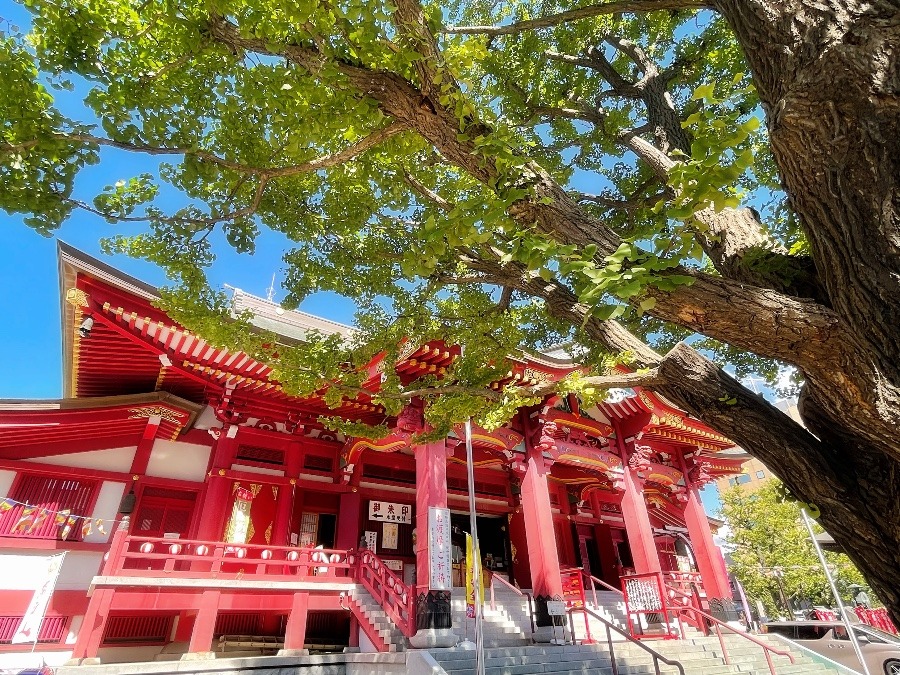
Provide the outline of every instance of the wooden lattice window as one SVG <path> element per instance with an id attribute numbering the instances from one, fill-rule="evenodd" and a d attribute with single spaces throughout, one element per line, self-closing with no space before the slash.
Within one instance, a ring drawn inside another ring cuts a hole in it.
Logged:
<path id="1" fill-rule="evenodd" d="M 68 620 L 67 616 L 45 616 L 42 620 L 38 635 L 38 643 L 58 643 L 63 639 Z M 7 616 L 0 616 L 0 644 L 10 644 L 24 616 Z"/>
<path id="2" fill-rule="evenodd" d="M 119 616 L 113 615 L 108 618 L 102 643 L 107 645 L 128 643 L 153 644 L 160 644 L 168 642 L 172 631 L 174 615 L 149 615 Z"/>
<path id="3" fill-rule="evenodd" d="M 0 516 L 0 536 L 8 536 L 47 539 L 59 539 L 63 530 L 56 517 L 67 512 L 71 516 L 90 516 L 99 482 L 66 476 L 51 476 L 26 473 L 19 476 L 8 496 L 17 503 Z M 81 520 L 72 528 L 67 538 L 71 541 L 81 541 Z"/>
<path id="4" fill-rule="evenodd" d="M 152 537 L 161 537 L 168 533 L 176 533 L 183 538 L 187 537 L 196 500 L 196 493 L 187 491 L 148 487 L 144 490 L 132 521 L 131 530 L 133 534 Z"/>

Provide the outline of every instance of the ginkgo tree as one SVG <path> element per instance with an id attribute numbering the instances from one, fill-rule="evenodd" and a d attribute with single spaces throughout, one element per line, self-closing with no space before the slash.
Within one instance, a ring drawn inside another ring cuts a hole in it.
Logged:
<path id="1" fill-rule="evenodd" d="M 728 525 L 726 540 L 729 550 L 730 562 L 729 569 L 741 583 L 747 595 L 762 602 L 768 616 L 785 615 L 789 618 L 804 600 L 814 606 L 837 607 L 836 601 L 797 504 L 784 498 L 783 483 L 773 478 L 754 491 L 747 490 L 745 486 L 735 486 L 723 491 L 720 515 Z M 864 580 L 844 553 L 826 551 L 825 555 L 833 578 L 843 601 L 853 607 L 854 593 L 850 591 L 853 584 L 863 586 Z"/>
<path id="2" fill-rule="evenodd" d="M 306 392 L 329 382 L 333 399 L 356 394 L 360 364 L 382 349 L 394 358 L 401 340 L 443 339 L 466 345 L 466 352 L 443 381 L 385 379 L 378 400 L 394 413 L 415 395 L 429 398 L 429 421 L 439 430 L 470 413 L 494 424 L 548 390 L 488 390 L 509 351 L 562 342 L 596 373 L 560 385 L 588 396 L 610 386 L 648 385 L 727 435 L 770 466 L 798 498 L 821 509 L 821 522 L 846 549 L 899 622 L 900 502 L 898 498 L 900 391 L 900 4 L 897 0 L 610 0 L 573 6 L 551 1 L 421 3 L 417 0 L 184 0 L 23 0 L 34 15 L 26 32 L 5 24 L 0 46 L 0 206 L 46 234 L 72 215 L 147 223 L 144 234 L 107 241 L 107 248 L 158 262 L 176 282 L 164 299 L 169 313 L 214 341 L 236 345 L 270 362 L 287 389 Z M 219 319 L 227 304 L 204 281 L 218 235 L 246 253 L 265 227 L 295 242 L 285 255 L 287 306 L 319 290 L 333 290 L 358 301 L 360 331 L 350 343 L 313 335 L 302 349 L 274 348 L 270 339 Z M 772 378 L 787 365 L 797 370 L 805 429 L 722 372 L 716 361 Z M 114 176 L 101 195 L 82 194 L 77 177 L 117 152 L 152 158 L 138 175 Z M 626 377 L 602 370 L 616 360 L 634 368 Z M 183 207 L 166 210 L 176 193 Z"/>

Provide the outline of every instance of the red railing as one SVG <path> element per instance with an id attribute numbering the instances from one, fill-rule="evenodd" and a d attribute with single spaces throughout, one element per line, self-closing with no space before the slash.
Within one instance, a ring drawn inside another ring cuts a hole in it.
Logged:
<path id="1" fill-rule="evenodd" d="M 873 609 L 868 609 L 861 607 L 857 607 L 853 609 L 860 621 L 865 624 L 892 634 L 897 635 L 898 631 L 891 620 L 885 608 Z"/>
<path id="2" fill-rule="evenodd" d="M 221 579 L 247 579 L 264 577 L 268 580 L 283 580 L 326 581 L 354 576 L 355 562 L 351 552 L 344 550 L 257 545 L 122 535 L 123 529 L 116 533 L 101 574 L 107 576 L 157 577 L 161 571 L 168 578 L 209 578 L 212 574 Z"/>
<path id="3" fill-rule="evenodd" d="M 625 575 L 621 577 L 624 593 L 626 617 L 631 635 L 637 639 L 647 639 L 654 638 L 669 639 L 677 637 L 670 625 L 669 616 L 671 609 L 667 601 L 667 590 L 661 573 L 652 572 L 648 573 Z M 651 619 L 650 615 L 659 615 L 662 619 L 663 632 L 658 633 L 644 633 L 640 623 L 641 616 Z M 634 628 L 637 620 L 637 630 Z"/>
<path id="4" fill-rule="evenodd" d="M 696 625 L 700 626 L 704 634 L 708 634 L 708 625 L 712 626 L 717 636 L 722 652 L 722 656 L 726 665 L 732 665 L 722 633 L 723 629 L 741 637 L 755 644 L 763 649 L 769 670 L 771 675 L 776 675 L 772 654 L 788 657 L 790 664 L 794 664 L 794 657 L 790 652 L 774 648 L 761 640 L 722 621 L 703 611 L 698 607 L 699 601 L 696 584 L 691 583 L 694 591 L 689 594 L 667 585 L 667 600 L 671 602 L 669 610 L 680 618 L 685 613 L 690 613 Z M 682 638 L 685 636 L 683 623 L 679 621 Z"/>
<path id="5" fill-rule="evenodd" d="M 408 586 L 374 554 L 367 550 L 361 550 L 358 556 L 358 565 L 356 569 L 355 580 L 363 586 L 381 606 L 386 613 L 406 637 L 411 637 L 416 631 L 416 594 L 414 586 Z"/>

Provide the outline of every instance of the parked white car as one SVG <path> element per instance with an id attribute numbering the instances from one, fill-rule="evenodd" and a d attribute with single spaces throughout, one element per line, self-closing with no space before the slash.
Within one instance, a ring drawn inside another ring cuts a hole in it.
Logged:
<path id="1" fill-rule="evenodd" d="M 777 634 L 849 668 L 860 671 L 861 665 L 856 655 L 845 625 L 839 621 L 779 621 L 764 624 L 762 631 L 773 634 Z M 871 675 L 900 675 L 900 637 L 863 624 L 854 624 L 853 628 L 859 641 L 862 653 Z"/>

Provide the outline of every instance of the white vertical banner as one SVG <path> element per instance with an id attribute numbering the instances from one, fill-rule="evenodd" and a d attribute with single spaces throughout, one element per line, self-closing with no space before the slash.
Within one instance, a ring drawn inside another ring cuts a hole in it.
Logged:
<path id="1" fill-rule="evenodd" d="M 46 609 L 55 587 L 66 553 L 65 552 L 43 559 L 46 565 L 46 569 L 18 628 L 11 639 L 11 644 L 28 643 L 37 643 L 41 625 Z"/>
<path id="2" fill-rule="evenodd" d="M 428 514 L 428 523 L 429 535 L 428 544 L 429 566 L 429 590 L 452 590 L 451 569 L 451 537 L 450 512 L 448 508 L 429 507 Z"/>

